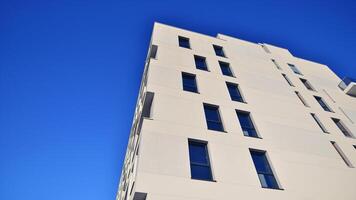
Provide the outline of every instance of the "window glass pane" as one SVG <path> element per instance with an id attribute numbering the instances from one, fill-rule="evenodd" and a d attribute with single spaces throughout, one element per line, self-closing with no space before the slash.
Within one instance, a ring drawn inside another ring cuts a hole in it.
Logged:
<path id="1" fill-rule="evenodd" d="M 220 116 L 218 107 L 208 105 L 204 104 L 204 110 L 207 123 L 208 129 L 212 130 L 223 131 L 224 131 Z"/>
<path id="2" fill-rule="evenodd" d="M 189 141 L 189 154 L 190 160 L 191 176 L 193 179 L 212 180 L 212 176 L 211 171 L 209 159 L 207 148 L 207 144 L 205 143 L 198 142 L 194 141 Z"/>
<path id="3" fill-rule="evenodd" d="M 196 163 L 204 165 L 209 165 L 209 163 L 206 154 L 206 146 L 205 144 L 195 143 L 190 142 L 189 149 L 190 162 L 192 163 Z"/>
<path id="4" fill-rule="evenodd" d="M 230 68 L 229 63 L 227 63 L 219 61 L 219 64 L 223 75 L 229 76 L 233 76 L 232 72 Z"/>
<path id="5" fill-rule="evenodd" d="M 249 113 L 241 112 L 239 112 L 237 111 L 238 118 L 244 135 L 247 136 L 254 137 L 258 137 L 257 131 L 255 129 L 254 124 L 253 124 Z"/>
<path id="6" fill-rule="evenodd" d="M 272 174 L 272 170 L 271 170 L 267 160 L 264 152 L 255 152 L 251 153 L 254 164 L 258 173 L 271 174 Z"/>
<path id="7" fill-rule="evenodd" d="M 302 74 L 295 65 L 289 64 L 288 65 L 292 70 L 293 72 L 297 74 L 302 75 Z"/>
<path id="8" fill-rule="evenodd" d="M 272 171 L 265 152 L 256 150 L 252 150 L 250 149 L 251 156 L 257 172 L 259 179 L 261 183 L 262 187 L 267 188 L 279 189 L 279 186 L 274 175 Z"/>
<path id="9" fill-rule="evenodd" d="M 314 96 L 317 101 L 324 110 L 327 111 L 331 112 L 331 110 L 324 101 L 321 97 Z"/>
<path id="10" fill-rule="evenodd" d="M 190 167 L 191 167 L 191 176 L 193 179 L 208 180 L 212 180 L 212 177 L 210 167 L 195 165 L 192 164 Z"/>
<path id="11" fill-rule="evenodd" d="M 332 118 L 332 119 L 337 126 L 344 135 L 348 137 L 352 137 L 352 136 L 348 129 L 345 127 L 341 121 L 341 120 L 334 118 Z"/>
<path id="12" fill-rule="evenodd" d="M 213 45 L 214 50 L 216 55 L 218 56 L 225 57 L 225 55 L 222 47 L 221 46 Z"/>
<path id="13" fill-rule="evenodd" d="M 182 47 L 186 48 L 190 48 L 189 39 L 184 37 L 179 36 L 178 39 L 179 37 L 179 46 Z"/>
<path id="14" fill-rule="evenodd" d="M 196 67 L 197 69 L 206 70 L 207 70 L 206 59 L 203 57 L 194 55 L 196 56 L 194 56 Z"/>
<path id="15" fill-rule="evenodd" d="M 259 174 L 258 175 L 261 182 L 262 187 L 269 188 L 278 189 L 279 187 L 277 182 L 274 176 L 273 175 Z"/>
<path id="16" fill-rule="evenodd" d="M 237 85 L 229 83 L 227 83 L 228 90 L 230 95 L 231 99 L 235 101 L 243 102 L 243 99 Z"/>
<path id="17" fill-rule="evenodd" d="M 182 73 L 183 83 L 183 90 L 187 91 L 196 92 L 197 92 L 197 87 L 196 82 L 195 75 L 188 74 L 186 73 Z"/>
<path id="18" fill-rule="evenodd" d="M 316 91 L 314 89 L 309 82 L 305 79 L 300 79 L 307 89 L 314 91 Z"/>

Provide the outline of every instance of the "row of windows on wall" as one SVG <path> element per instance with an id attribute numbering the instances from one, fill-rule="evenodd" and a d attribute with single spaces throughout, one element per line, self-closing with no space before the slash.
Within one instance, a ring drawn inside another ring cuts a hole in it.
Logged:
<path id="1" fill-rule="evenodd" d="M 180 47 L 191 49 L 190 40 L 189 38 L 181 36 L 178 36 L 178 43 Z M 224 48 L 218 45 L 213 44 L 213 48 L 215 53 L 215 55 L 222 57 L 226 57 L 225 53 L 223 49 Z"/>
<path id="2" fill-rule="evenodd" d="M 194 179 L 210 181 L 214 181 L 214 180 L 211 168 L 211 164 L 208 151 L 207 142 L 189 139 L 188 141 L 189 145 L 189 154 L 190 162 L 191 178 Z M 281 189 L 281 188 L 276 179 L 269 161 L 266 154 L 266 151 L 250 149 L 250 154 L 256 170 L 259 179 L 262 187 L 265 188 L 277 189 Z"/>
<path id="3" fill-rule="evenodd" d="M 210 181 L 214 181 L 209 154 L 207 142 L 193 139 L 188 139 L 189 151 L 190 166 L 191 174 L 191 178 L 194 179 Z M 263 188 L 281 189 L 281 187 L 277 180 L 273 169 L 269 159 L 265 150 L 249 149 L 251 157 L 255 167 L 260 183 Z M 343 161 L 348 167 L 352 168 L 354 167 L 350 161 L 345 155 L 339 146 L 334 141 L 330 141 L 331 144 L 339 155 Z"/>
<path id="4" fill-rule="evenodd" d="M 332 120 L 337 126 L 340 130 L 345 136 L 353 138 L 354 137 L 352 133 L 340 119 L 332 118 Z M 325 101 L 322 97 L 317 96 L 313 95 L 313 96 L 318 103 L 322 108 L 324 110 L 328 112 L 334 112 L 330 107 Z M 328 133 L 328 132 L 317 116 L 313 113 L 310 114 L 324 133 Z M 309 107 L 310 107 L 306 101 L 298 91 L 295 91 L 295 92 L 297 96 L 304 106 Z M 315 91 L 309 82 L 305 79 L 300 79 L 302 82 L 307 88 L 307 89 Z M 287 76 L 287 75 L 282 73 L 282 75 L 290 86 L 294 87 L 294 86 L 291 82 Z"/>

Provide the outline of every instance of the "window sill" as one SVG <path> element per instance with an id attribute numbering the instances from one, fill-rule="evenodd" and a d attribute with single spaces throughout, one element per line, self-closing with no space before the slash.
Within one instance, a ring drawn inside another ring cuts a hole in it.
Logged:
<path id="1" fill-rule="evenodd" d="M 191 180 L 202 181 L 208 182 L 212 182 L 216 183 L 218 181 L 214 180 L 204 179 L 200 179 L 192 178 L 191 176 Z"/>
<path id="2" fill-rule="evenodd" d="M 277 190 L 284 191 L 284 189 L 282 188 L 273 188 L 265 187 L 261 187 L 264 189 Z"/>

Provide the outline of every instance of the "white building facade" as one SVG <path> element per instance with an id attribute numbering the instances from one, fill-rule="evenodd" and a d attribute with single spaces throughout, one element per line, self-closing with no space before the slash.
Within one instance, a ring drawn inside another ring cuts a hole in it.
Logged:
<path id="1" fill-rule="evenodd" d="M 220 34 L 213 37 L 161 24 L 155 22 L 127 150 L 117 195 L 117 200 L 221 200 L 225 199 L 276 200 L 356 200 L 356 106 L 355 81 L 349 81 L 339 87 L 341 80 L 327 66 L 295 57 L 288 50 L 266 44 L 257 44 Z"/>

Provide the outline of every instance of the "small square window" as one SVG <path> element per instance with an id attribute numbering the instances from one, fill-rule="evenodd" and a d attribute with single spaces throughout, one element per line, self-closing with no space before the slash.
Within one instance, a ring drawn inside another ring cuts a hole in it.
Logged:
<path id="1" fill-rule="evenodd" d="M 179 44 L 180 47 L 186 48 L 190 49 L 190 43 L 189 38 L 184 37 L 180 36 L 178 36 Z"/>
<path id="2" fill-rule="evenodd" d="M 223 47 L 217 45 L 213 45 L 214 50 L 216 55 L 222 57 L 226 57 L 224 52 Z"/>
<path id="3" fill-rule="evenodd" d="M 228 76 L 234 77 L 230 67 L 230 64 L 225 62 L 219 61 L 219 63 L 221 70 L 222 74 Z"/>
<path id="4" fill-rule="evenodd" d="M 197 69 L 208 71 L 207 65 L 206 62 L 206 58 L 201 56 L 194 55 L 195 64 Z"/>

